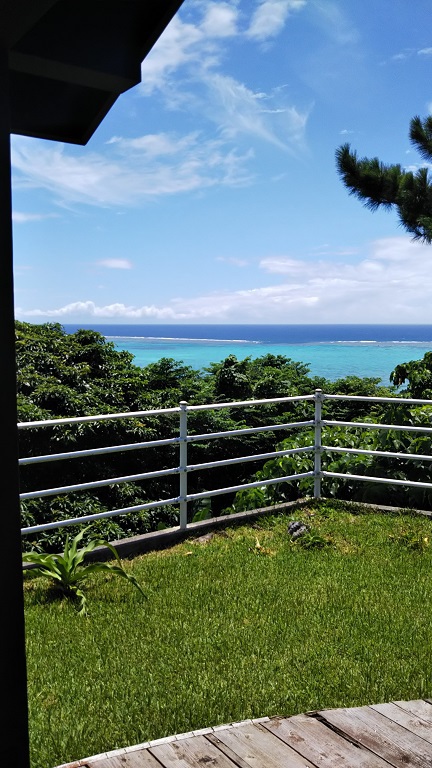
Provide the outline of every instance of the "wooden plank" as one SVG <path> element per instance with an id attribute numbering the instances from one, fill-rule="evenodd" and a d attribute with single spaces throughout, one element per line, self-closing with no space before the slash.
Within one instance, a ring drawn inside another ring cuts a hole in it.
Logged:
<path id="1" fill-rule="evenodd" d="M 408 731 L 367 706 L 345 709 L 325 710 L 318 713 L 324 720 L 335 727 L 347 737 L 366 747 L 397 768 L 431 768 L 432 762 L 432 745 L 416 735 Z"/>
<path id="2" fill-rule="evenodd" d="M 151 755 L 147 749 L 144 748 L 139 750 L 132 750 L 122 754 L 100 759 L 93 761 L 90 759 L 85 764 L 85 768 L 113 768 L 162 768 L 156 759 Z"/>
<path id="3" fill-rule="evenodd" d="M 216 747 L 207 740 L 205 736 L 195 736 L 155 746 L 149 748 L 149 752 L 161 763 L 164 768 L 202 768 L 203 765 L 210 763 L 213 768 L 236 768 L 235 764 Z"/>
<path id="4" fill-rule="evenodd" d="M 409 701 L 395 701 L 394 703 L 406 711 L 409 712 L 425 721 L 432 723 L 432 704 L 428 700 L 419 699 L 421 700 Z"/>
<path id="5" fill-rule="evenodd" d="M 273 718 L 263 726 L 269 730 L 319 768 L 389 768 L 388 763 L 366 749 L 359 747 L 348 741 L 315 718 L 304 714 L 288 718 Z"/>
<path id="6" fill-rule="evenodd" d="M 217 734 L 214 733 L 206 735 L 206 739 L 210 741 L 214 745 L 239 768 L 250 768 L 249 763 L 237 754 L 229 747 L 225 744 L 219 739 Z"/>
<path id="7" fill-rule="evenodd" d="M 314 768 L 312 764 L 268 731 L 260 724 L 249 724 L 220 731 L 215 734 L 220 749 L 228 748 L 233 755 L 249 768 L 290 768 Z"/>
<path id="8" fill-rule="evenodd" d="M 401 708 L 394 703 L 384 703 L 371 706 L 372 710 L 376 711 L 415 734 L 432 744 L 432 722 L 427 722 Z"/>

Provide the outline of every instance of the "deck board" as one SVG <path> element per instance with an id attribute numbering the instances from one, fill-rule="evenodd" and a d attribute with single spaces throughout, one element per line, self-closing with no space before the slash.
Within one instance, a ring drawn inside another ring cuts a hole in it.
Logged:
<path id="1" fill-rule="evenodd" d="M 398 724 L 432 744 L 432 728 L 430 723 L 396 705 L 395 703 L 386 703 L 371 706 L 371 708 Z"/>
<path id="2" fill-rule="evenodd" d="M 301 715 L 288 718 L 274 718 L 264 725 L 281 739 L 298 751 L 314 765 L 323 768 L 389 768 L 388 763 L 376 755 L 353 744 L 315 718 L 307 715 Z"/>
<path id="3" fill-rule="evenodd" d="M 432 703 L 427 700 L 418 700 L 416 701 L 395 701 L 394 703 L 406 711 L 432 724 Z"/>
<path id="4" fill-rule="evenodd" d="M 202 768 L 203 765 L 209 764 L 214 768 L 236 768 L 234 763 L 214 745 L 208 742 L 205 736 L 194 736 L 190 738 L 175 741 L 150 748 L 150 751 L 165 768 Z"/>
<path id="5" fill-rule="evenodd" d="M 290 768 L 314 768 L 312 764 L 260 724 L 246 724 L 245 726 L 224 730 L 218 733 L 217 739 L 229 748 L 234 754 L 239 756 L 244 764 L 251 768 L 280 768 L 280 766 L 290 766 Z"/>
<path id="6" fill-rule="evenodd" d="M 390 720 L 369 706 L 355 708 L 321 711 L 320 715 L 330 724 L 337 727 L 347 738 L 353 740 L 383 758 L 395 768 L 430 768 L 432 764 L 432 746 L 422 738 Z"/>
<path id="7" fill-rule="evenodd" d="M 181 734 L 75 761 L 56 768 L 204 768 L 320 768 L 432 768 L 432 701 L 427 699 L 412 701 L 396 701 L 357 707 L 322 710 L 286 717 L 268 717 L 237 723 L 205 728 L 193 733 Z"/>

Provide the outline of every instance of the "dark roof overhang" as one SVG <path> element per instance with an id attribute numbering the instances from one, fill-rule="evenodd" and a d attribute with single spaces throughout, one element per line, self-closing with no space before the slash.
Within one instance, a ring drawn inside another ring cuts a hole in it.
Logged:
<path id="1" fill-rule="evenodd" d="M 184 0 L 2 0 L 0 43 L 8 52 L 11 133 L 77 144 L 86 144 L 120 94 L 138 84 L 141 79 L 141 64 Z"/>

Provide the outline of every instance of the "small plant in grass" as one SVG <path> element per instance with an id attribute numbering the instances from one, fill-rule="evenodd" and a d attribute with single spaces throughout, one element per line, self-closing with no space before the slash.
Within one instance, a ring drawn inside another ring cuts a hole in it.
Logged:
<path id="1" fill-rule="evenodd" d="M 78 612 L 82 615 L 87 613 L 87 603 L 85 595 L 81 588 L 81 584 L 93 573 L 102 572 L 108 572 L 123 577 L 136 587 L 145 598 L 146 596 L 137 580 L 124 570 L 117 552 L 113 546 L 105 540 L 100 538 L 92 538 L 83 547 L 78 547 L 89 527 L 82 529 L 70 542 L 67 535 L 63 554 L 50 554 L 32 551 L 23 554 L 23 563 L 31 563 L 36 566 L 31 573 L 49 578 L 61 596 L 70 598 L 78 602 Z M 116 559 L 116 564 L 101 562 L 85 562 L 87 555 L 99 546 L 107 547 Z"/>

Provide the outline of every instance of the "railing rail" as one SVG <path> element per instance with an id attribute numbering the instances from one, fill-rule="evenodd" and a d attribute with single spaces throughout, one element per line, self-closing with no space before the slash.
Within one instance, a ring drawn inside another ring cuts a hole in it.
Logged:
<path id="1" fill-rule="evenodd" d="M 18 430 L 25 430 L 111 420 L 141 418 L 153 416 L 177 415 L 179 420 L 179 435 L 170 438 L 20 458 L 19 465 L 23 466 L 103 455 L 173 445 L 179 446 L 179 463 L 176 467 L 21 493 L 21 501 L 94 489 L 116 484 L 145 480 L 174 475 L 179 475 L 178 495 L 171 498 L 160 499 L 132 506 L 21 528 L 23 535 L 171 505 L 179 505 L 179 529 L 186 530 L 188 523 L 188 504 L 194 501 L 211 498 L 218 495 L 310 478 L 315 499 L 321 497 L 321 479 L 330 477 L 419 488 L 432 488 L 432 483 L 327 471 L 322 469 L 323 455 L 330 453 L 369 455 L 410 460 L 432 461 L 432 456 L 327 445 L 323 444 L 323 434 L 326 427 L 403 431 L 432 434 L 432 427 L 324 419 L 322 410 L 325 400 L 354 401 L 411 405 L 432 406 L 432 400 L 391 397 L 380 397 L 333 395 L 316 390 L 314 394 L 308 395 L 197 405 L 190 405 L 182 400 L 178 407 L 123 413 L 106 414 L 18 423 Z M 188 430 L 188 413 L 202 411 L 246 408 L 297 402 L 309 402 L 314 404 L 313 418 L 307 420 L 191 435 Z M 312 453 L 311 471 L 194 493 L 188 493 L 188 475 L 193 472 L 308 452 Z M 188 463 L 188 444 L 215 439 L 306 428 L 313 429 L 313 442 L 306 446 L 195 464 Z"/>

